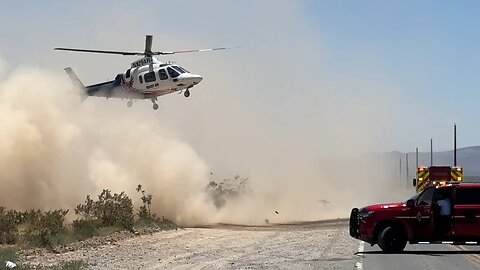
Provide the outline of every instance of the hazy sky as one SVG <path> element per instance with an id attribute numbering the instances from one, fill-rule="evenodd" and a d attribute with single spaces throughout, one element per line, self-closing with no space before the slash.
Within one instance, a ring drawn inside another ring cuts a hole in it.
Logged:
<path id="1" fill-rule="evenodd" d="M 133 58 L 116 56 L 79 54 L 53 51 L 53 47 L 60 46 L 106 49 L 142 50 L 145 34 L 154 34 L 154 49 L 163 50 L 198 48 L 217 46 L 241 46 L 235 50 L 167 58 L 178 62 L 193 72 L 204 76 L 205 80 L 194 89 L 188 102 L 182 97 L 174 95 L 161 99 L 159 112 L 152 112 L 149 101 L 137 102 L 130 113 L 158 114 L 159 121 L 191 143 L 201 154 L 216 141 L 221 148 L 256 131 L 252 138 L 262 138 L 261 143 L 282 144 L 288 141 L 302 141 L 305 148 L 310 144 L 319 153 L 328 148 L 328 140 L 340 139 L 344 141 L 373 139 L 376 143 L 363 144 L 354 150 L 359 152 L 396 150 L 411 151 L 417 146 L 428 152 L 429 138 L 433 136 L 437 150 L 448 150 L 452 144 L 452 122 L 458 123 L 459 146 L 478 145 L 480 140 L 479 112 L 476 105 L 480 99 L 480 53 L 480 38 L 478 34 L 480 2 L 475 1 L 176 1 L 3 1 L 0 5 L 0 55 L 9 71 L 23 65 L 42 67 L 60 72 L 66 66 L 72 66 L 85 84 L 111 79 L 128 67 Z M 125 107 L 124 101 L 98 102 L 107 106 Z M 208 131 L 225 130 L 222 136 L 212 138 Z M 315 148 L 318 140 L 327 141 L 323 149 Z M 354 133 L 368 125 L 369 132 Z M 220 116 L 230 118 L 231 122 L 215 118 Z M 334 121 L 324 120 L 335 113 Z M 353 135 L 339 138 L 344 132 Z"/>

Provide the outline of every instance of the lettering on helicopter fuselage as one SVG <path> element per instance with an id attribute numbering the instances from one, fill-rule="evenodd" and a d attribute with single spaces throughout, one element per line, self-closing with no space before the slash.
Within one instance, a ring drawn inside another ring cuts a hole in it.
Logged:
<path id="1" fill-rule="evenodd" d="M 151 57 L 146 57 L 148 58 L 144 58 L 139 60 L 132 63 L 131 66 L 133 68 L 139 67 L 144 65 L 152 63 L 153 61 Z"/>
<path id="2" fill-rule="evenodd" d="M 154 87 L 158 87 L 160 85 L 157 83 L 154 84 L 146 86 L 146 89 L 150 89 Z"/>

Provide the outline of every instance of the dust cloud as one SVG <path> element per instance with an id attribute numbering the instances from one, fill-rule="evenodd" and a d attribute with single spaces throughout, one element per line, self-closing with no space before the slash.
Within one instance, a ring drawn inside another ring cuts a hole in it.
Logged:
<path id="1" fill-rule="evenodd" d="M 139 197 L 134 191 L 137 184 L 142 184 L 154 197 L 154 211 L 183 225 L 191 225 L 218 222 L 226 222 L 246 224 L 262 224 L 266 218 L 273 222 L 283 222 L 329 218 L 345 217 L 354 203 L 367 202 L 361 197 L 378 198 L 375 194 L 396 187 L 383 180 L 381 166 L 356 158 L 321 160 L 296 156 L 297 152 L 290 152 L 290 156 L 279 158 L 263 151 L 250 156 L 266 169 L 254 168 L 249 181 L 251 192 L 228 201 L 218 210 L 204 190 L 211 179 L 209 166 L 188 143 L 179 139 L 171 132 L 161 127 L 153 117 L 134 113 L 129 109 L 119 113 L 106 106 L 97 106 L 91 103 L 80 104 L 78 95 L 73 94 L 71 85 L 64 74 L 31 68 L 19 68 L 6 76 L 0 84 L 0 205 L 17 209 L 41 208 L 45 209 L 62 208 L 72 208 L 83 200 L 87 194 L 99 194 L 102 189 L 107 188 L 116 192 L 125 191 L 133 198 Z M 287 145 L 283 147 L 272 143 L 279 153 L 294 149 Z M 262 151 L 273 150 L 262 147 Z"/>
<path id="2" fill-rule="evenodd" d="M 45 209 L 60 208 L 72 208 L 83 200 L 87 194 L 97 195 L 105 187 L 115 192 L 126 191 L 133 199 L 140 196 L 134 193 L 137 184 L 143 184 L 149 193 L 153 194 L 157 212 L 182 224 L 207 223 L 212 216 L 213 207 L 203 192 L 204 188 L 208 182 L 207 176 L 208 172 L 206 164 L 189 145 L 176 139 L 160 129 L 148 117 L 131 114 L 117 114 L 104 108 L 80 105 L 79 97 L 69 92 L 72 88 L 65 75 L 29 68 L 20 68 L 8 75 L 0 84 L 0 204 L 6 207 L 18 209 L 41 208 Z"/>
<path id="3" fill-rule="evenodd" d="M 125 25 L 123 17 L 104 15 L 121 13 L 126 8 L 118 5 L 107 5 L 101 16 L 89 16 L 88 25 L 68 30 L 73 33 L 88 33 L 88 39 L 81 35 L 65 36 L 64 45 L 71 47 L 122 49 L 142 48 L 144 35 L 138 29 L 155 36 L 155 49 L 181 49 L 239 45 L 239 49 L 192 56 L 182 56 L 160 59 L 176 61 L 189 70 L 204 77 L 202 83 L 192 89 L 192 96 L 187 100 L 178 95 L 168 95 L 159 99 L 160 110 L 153 112 L 149 101 L 139 101 L 129 110 L 123 101 L 89 98 L 81 105 L 78 96 L 70 93 L 71 84 L 66 75 L 57 70 L 70 62 L 86 85 L 102 81 L 131 59 L 87 54 L 60 54 L 51 50 L 59 41 L 43 35 L 37 42 L 43 45 L 34 58 L 52 69 L 18 68 L 0 77 L 0 204 L 13 208 L 71 208 L 83 201 L 87 194 L 98 194 L 104 187 L 116 192 L 125 191 L 134 199 L 136 185 L 141 184 L 153 197 L 153 211 L 184 225 L 220 222 L 247 224 L 264 224 L 267 218 L 270 223 L 348 217 L 351 208 L 371 203 L 403 200 L 412 191 L 407 189 L 404 181 L 394 178 L 394 161 L 369 153 L 390 150 L 395 141 L 396 122 L 406 110 L 397 104 L 402 98 L 401 90 L 396 87 L 394 75 L 386 73 L 382 59 L 378 59 L 374 49 L 362 46 L 336 49 L 334 42 L 329 44 L 328 29 L 308 21 L 303 4 L 290 1 L 273 2 L 243 1 L 237 5 L 219 1 L 206 10 L 203 3 L 162 3 L 163 19 L 175 25 L 169 28 L 134 20 Z M 205 189 L 211 180 L 219 181 L 237 175 L 249 178 L 250 192 L 227 201 L 223 207 L 217 209 Z M 148 10 L 132 10 L 131 16 L 157 18 L 159 11 L 153 8 Z M 117 35 L 111 25 L 122 25 L 122 35 Z M 176 11 L 181 10 L 184 20 L 179 20 Z M 92 67 L 92 62 L 103 68 Z"/>

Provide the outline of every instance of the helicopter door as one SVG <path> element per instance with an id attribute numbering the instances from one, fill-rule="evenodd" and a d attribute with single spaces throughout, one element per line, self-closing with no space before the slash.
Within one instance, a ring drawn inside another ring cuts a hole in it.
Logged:
<path id="1" fill-rule="evenodd" d="M 168 75 L 169 73 L 170 78 L 172 78 L 173 82 L 178 82 L 178 81 L 177 77 L 181 74 L 179 72 L 170 67 L 167 67 Z"/>

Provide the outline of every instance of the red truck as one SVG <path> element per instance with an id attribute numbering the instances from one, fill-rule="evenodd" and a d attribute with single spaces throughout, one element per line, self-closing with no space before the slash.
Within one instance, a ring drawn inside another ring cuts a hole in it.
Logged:
<path id="1" fill-rule="evenodd" d="M 394 253 L 403 251 L 407 243 L 416 244 L 424 242 L 450 244 L 480 244 L 480 184 L 448 184 L 443 186 L 431 186 L 404 202 L 372 205 L 361 208 L 352 208 L 349 224 L 350 235 L 373 245 L 378 244 L 384 253 Z"/>

